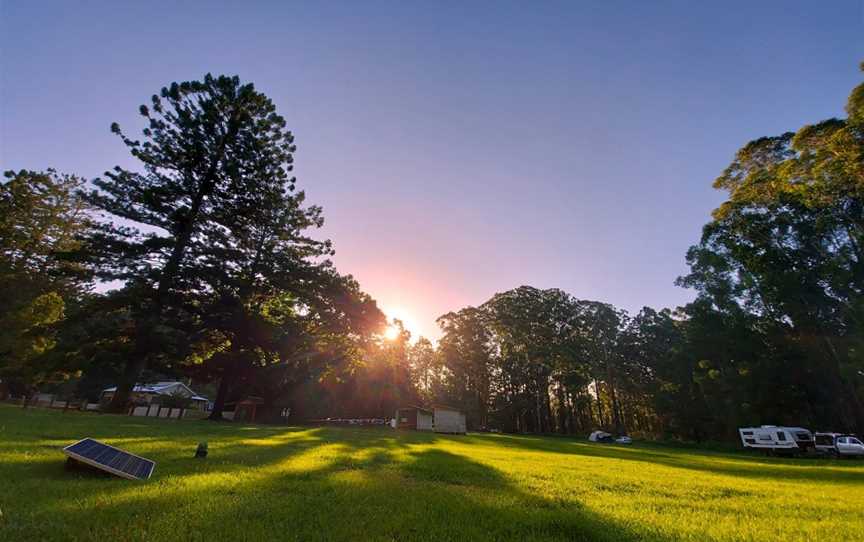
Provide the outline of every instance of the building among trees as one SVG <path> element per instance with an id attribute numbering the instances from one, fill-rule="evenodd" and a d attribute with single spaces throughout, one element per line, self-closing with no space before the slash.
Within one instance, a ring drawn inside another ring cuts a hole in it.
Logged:
<path id="1" fill-rule="evenodd" d="M 176 381 L 171 382 L 159 382 L 152 384 L 136 384 L 130 397 L 133 403 L 144 403 L 149 404 L 153 403 L 155 398 L 172 397 L 181 397 L 189 400 L 189 408 L 200 410 L 206 410 L 209 399 L 199 395 L 182 382 Z M 100 400 L 101 404 L 106 404 L 111 401 L 117 389 L 116 386 L 103 390 Z"/>
<path id="2" fill-rule="evenodd" d="M 398 429 L 407 429 L 425 431 L 433 431 L 433 411 L 419 406 L 410 406 L 412 407 L 401 408 L 396 411 L 395 420 L 395 427 Z"/>
<path id="3" fill-rule="evenodd" d="M 466 414 L 458 408 L 441 405 L 434 405 L 431 409 L 418 406 L 413 406 L 401 408 L 396 411 L 394 428 L 424 431 L 433 431 L 437 433 L 463 434 L 467 432 Z"/>
<path id="4" fill-rule="evenodd" d="M 433 406 L 433 424 L 435 433 L 465 434 L 467 431 L 466 416 L 464 412 L 456 408 L 440 405 Z"/>

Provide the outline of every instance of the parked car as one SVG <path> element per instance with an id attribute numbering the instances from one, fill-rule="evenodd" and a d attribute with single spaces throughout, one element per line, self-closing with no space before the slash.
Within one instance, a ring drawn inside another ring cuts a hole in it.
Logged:
<path id="1" fill-rule="evenodd" d="M 770 454 L 776 453 L 781 454 L 798 455 L 814 449 L 814 443 L 813 434 L 806 428 L 764 425 L 759 427 L 739 428 L 739 433 L 744 447 L 763 450 Z"/>
<path id="2" fill-rule="evenodd" d="M 853 435 L 834 433 L 816 433 L 814 436 L 815 448 L 818 452 L 837 457 L 864 457 L 864 444 L 860 439 Z"/>

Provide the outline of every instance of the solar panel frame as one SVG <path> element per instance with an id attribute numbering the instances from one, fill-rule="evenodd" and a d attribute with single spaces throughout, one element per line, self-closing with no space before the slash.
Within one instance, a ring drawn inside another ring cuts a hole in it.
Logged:
<path id="1" fill-rule="evenodd" d="M 63 453 L 76 460 L 120 477 L 132 480 L 144 480 L 149 479 L 155 469 L 156 463 L 153 461 L 109 445 L 88 437 L 62 448 Z M 94 452 L 98 447 L 99 451 L 95 457 L 88 457 L 89 452 Z"/>

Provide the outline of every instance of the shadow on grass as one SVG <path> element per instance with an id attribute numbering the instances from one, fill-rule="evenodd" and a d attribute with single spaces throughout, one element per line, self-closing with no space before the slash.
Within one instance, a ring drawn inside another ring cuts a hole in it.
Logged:
<path id="1" fill-rule="evenodd" d="M 23 461 L 0 466 L 0 477 L 12 481 L 1 496 L 0 539 L 7 540 L 260 540 L 455 540 L 478 539 L 546 540 L 643 540 L 647 533 L 605 518 L 581 505 L 577 499 L 553 499 L 526 493 L 499 471 L 461 455 L 427 447 L 441 440 L 457 442 L 471 437 L 443 437 L 426 433 L 394 433 L 387 430 L 265 427 L 159 420 L 131 420 L 122 416 L 64 415 L 0 411 L 0 453 Z M 59 448 L 85 436 L 101 439 L 158 461 L 154 478 L 147 482 L 131 482 L 64 470 Z M 204 461 L 191 458 L 198 441 L 208 440 L 211 454 Z M 27 492 L 26 498 L 17 498 L 13 492 Z"/>
<path id="2" fill-rule="evenodd" d="M 15 464 L 0 465 L 0 480 L 12 480 L 10 495 L 0 495 L 0 540 L 84 539 L 159 540 L 454 540 L 477 539 L 544 540 L 665 540 L 661 525 L 619 522 L 583 505 L 575 495 L 530 493 L 498 470 L 465 456 L 482 447 L 546 452 L 570 456 L 610 458 L 682 469 L 681 480 L 686 480 L 687 470 L 736 476 L 859 483 L 864 472 L 854 467 L 834 468 L 832 463 L 760 461 L 739 454 L 697 453 L 666 448 L 602 446 L 574 440 L 508 435 L 476 435 L 445 437 L 428 433 L 396 433 L 384 429 L 247 426 L 184 421 L 136 420 L 120 416 L 60 416 L 25 415 L 25 423 L 11 422 L 0 408 L 0 454 L 14 454 Z M 145 483 L 99 479 L 62 470 L 63 455 L 43 448 L 72 442 L 89 435 L 158 461 L 153 479 Z M 722 500 L 750 494 L 734 488 L 699 488 L 700 498 Z M 198 441 L 210 443 L 210 456 L 204 461 L 192 458 Z M 627 495 L 628 487 L 594 485 L 594 489 Z M 442 443 L 466 445 L 449 446 L 453 453 L 429 446 Z M 646 491 L 636 479 L 632 485 L 633 494 Z M 680 503 L 682 515 L 688 513 L 686 500 Z M 16 499 L 14 491 L 33 493 Z M 669 499 L 682 497 L 673 491 Z"/>
<path id="3" fill-rule="evenodd" d="M 472 434 L 465 439 L 472 443 L 534 451 L 641 462 L 661 465 L 673 468 L 730 476 L 781 481 L 785 479 L 803 481 L 857 484 L 864 484 L 864 462 L 843 461 L 820 459 L 793 459 L 754 457 L 747 454 L 687 449 L 678 450 L 670 447 L 653 447 L 649 445 L 626 446 L 594 443 L 573 439 L 562 438 L 556 439 L 517 435 L 486 435 Z"/>
<path id="4" fill-rule="evenodd" d="M 51 510 L 52 517 L 70 526 L 80 521 L 80 513 L 92 514 L 93 534 L 106 534 L 97 526 L 115 524 L 120 516 L 135 524 L 147 525 L 147 532 L 129 531 L 125 539 L 153 539 L 153 533 L 170 533 L 174 539 L 385 540 L 624 540 L 665 539 L 657 533 L 638 531 L 592 512 L 574 500 L 552 500 L 525 493 L 495 469 L 459 455 L 439 450 L 409 451 L 398 457 L 390 443 L 380 443 L 379 448 L 364 448 L 362 458 L 347 456 L 362 444 L 344 446 L 343 454 L 326 463 L 296 473 L 262 466 L 258 474 L 242 480 L 224 479 L 205 489 L 194 486 L 166 486 L 163 491 L 125 491 L 119 498 L 99 499 L 99 506 L 83 506 L 57 502 Z"/>

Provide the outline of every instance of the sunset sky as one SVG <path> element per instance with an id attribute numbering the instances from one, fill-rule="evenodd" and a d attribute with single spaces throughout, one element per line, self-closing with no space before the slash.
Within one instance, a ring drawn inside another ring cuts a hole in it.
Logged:
<path id="1" fill-rule="evenodd" d="M 108 129 L 115 120 L 130 134 L 142 127 L 136 109 L 165 84 L 215 74 L 237 74 L 271 97 L 297 137 L 296 175 L 310 202 L 324 206 L 326 224 L 321 235 L 334 240 L 338 270 L 353 274 L 389 315 L 403 318 L 412 333 L 437 338 L 436 317 L 523 284 L 561 288 L 580 298 L 602 300 L 631 311 L 686 303 L 693 295 L 672 284 L 686 269 L 684 255 L 722 196 L 710 186 L 740 146 L 753 138 L 793 130 L 806 123 L 840 115 L 848 92 L 862 79 L 857 64 L 864 59 L 864 16 L 861 1 L 803 2 L 471 2 L 349 2 L 345 3 L 129 2 L 48 2 L 0 1 L 0 168 L 56 169 L 91 178 L 118 164 L 135 166 L 123 145 Z"/>

